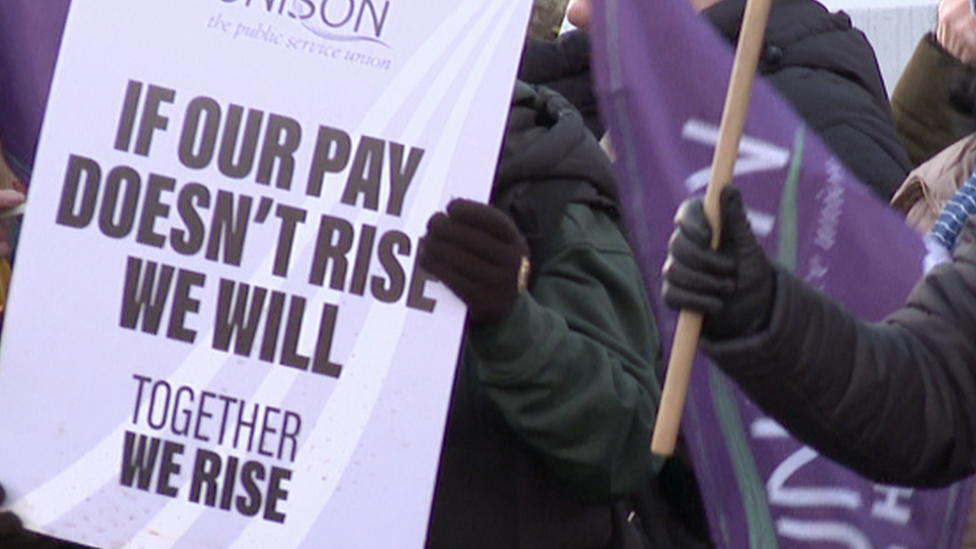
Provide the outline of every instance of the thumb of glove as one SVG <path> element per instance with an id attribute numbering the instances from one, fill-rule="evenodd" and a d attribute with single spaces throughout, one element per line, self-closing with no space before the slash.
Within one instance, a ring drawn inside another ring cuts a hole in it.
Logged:
<path id="1" fill-rule="evenodd" d="M 744 336 L 755 332 L 767 326 L 770 318 L 775 285 L 772 266 L 752 230 L 745 212 L 740 192 L 736 187 L 728 186 L 721 191 L 720 204 L 722 219 L 722 234 L 718 251 L 724 256 L 731 257 L 735 262 L 734 279 L 735 287 L 725 299 L 719 312 L 705 317 L 702 333 L 706 337 L 717 340 Z"/>
<path id="2" fill-rule="evenodd" d="M 11 511 L 0 512 L 0 547 L 6 547 L 14 541 L 23 537 L 25 533 L 22 522 L 18 516 Z"/>

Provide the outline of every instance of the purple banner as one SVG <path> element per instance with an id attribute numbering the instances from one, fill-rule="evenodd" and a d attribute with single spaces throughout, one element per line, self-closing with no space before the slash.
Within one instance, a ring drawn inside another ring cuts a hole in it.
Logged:
<path id="1" fill-rule="evenodd" d="M 19 177 L 27 182 L 34 156 L 68 6 L 70 0 L 4 0 L 0 5 L 0 138 L 8 163 Z"/>
<path id="2" fill-rule="evenodd" d="M 737 549 L 779 547 L 923 548 L 958 547 L 972 491 L 971 480 L 940 490 L 917 490 L 877 485 L 822 457 L 787 434 L 777 423 L 762 414 L 725 376 L 698 355 L 681 428 L 692 455 L 717 546 Z M 660 275 L 675 210 L 685 197 L 704 193 L 734 56 L 730 47 L 685 0 L 594 0 L 593 63 L 601 109 L 609 124 L 626 216 L 666 347 L 672 340 L 677 316 L 659 301 Z M 856 311 L 864 319 L 878 319 L 899 306 L 922 273 L 924 250 L 920 237 L 844 168 L 771 87 L 761 80 L 756 80 L 733 181 L 742 191 L 752 225 L 770 256 Z"/>

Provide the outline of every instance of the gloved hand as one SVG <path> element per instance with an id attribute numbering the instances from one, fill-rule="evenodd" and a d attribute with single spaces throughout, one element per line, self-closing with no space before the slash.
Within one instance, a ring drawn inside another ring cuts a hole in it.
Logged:
<path id="1" fill-rule="evenodd" d="M 675 218 L 676 228 L 668 244 L 669 253 L 663 268 L 662 296 L 666 304 L 673 309 L 687 309 L 701 312 L 705 315 L 701 334 L 709 339 L 718 340 L 746 336 L 767 326 L 772 310 L 775 285 L 772 267 L 751 229 L 744 211 L 740 193 L 736 188 L 730 186 L 723 189 L 720 196 L 720 206 L 722 218 L 721 238 L 719 248 L 713 251 L 710 246 L 711 230 L 705 215 L 701 199 L 690 199 L 681 204 Z"/>
<path id="2" fill-rule="evenodd" d="M 19 517 L 11 512 L 5 511 L 0 513 L 0 548 L 5 549 L 60 549 L 65 546 L 58 540 L 25 530 Z M 0 505 L 5 501 L 5 491 L 0 485 Z"/>
<path id="3" fill-rule="evenodd" d="M 22 523 L 16 515 L 8 511 L 0 512 L 0 547 L 6 547 L 8 541 L 13 538 L 19 533 L 23 531 Z M 5 492 L 2 486 L 0 486 L 0 505 L 5 501 Z"/>
<path id="4" fill-rule="evenodd" d="M 455 199 L 447 206 L 446 213 L 436 213 L 427 223 L 427 234 L 422 238 L 418 260 L 422 268 L 443 282 L 469 306 L 469 318 L 473 323 L 483 326 L 495 325 L 510 316 L 518 297 L 527 282 L 529 249 L 523 236 L 512 220 L 500 210 L 491 206 L 463 199 Z"/>

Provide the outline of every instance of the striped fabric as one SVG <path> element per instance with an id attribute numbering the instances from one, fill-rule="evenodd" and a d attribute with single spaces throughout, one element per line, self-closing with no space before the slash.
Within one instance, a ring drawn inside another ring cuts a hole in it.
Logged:
<path id="1" fill-rule="evenodd" d="M 970 176 L 946 204 L 931 231 L 930 235 L 934 240 L 951 252 L 967 217 L 976 213 L 976 169 Z"/>

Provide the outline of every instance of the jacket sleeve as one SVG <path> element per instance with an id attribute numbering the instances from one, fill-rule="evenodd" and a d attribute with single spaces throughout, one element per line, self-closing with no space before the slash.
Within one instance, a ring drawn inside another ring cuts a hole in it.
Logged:
<path id="1" fill-rule="evenodd" d="M 490 396 L 517 434 L 542 456 L 549 470 L 576 494 L 589 501 L 601 501 L 632 493 L 640 489 L 659 465 L 648 449 L 660 392 L 653 369 L 658 352 L 658 338 L 636 262 L 619 229 L 609 217 L 586 206 L 571 204 L 553 241 L 551 254 L 537 269 L 533 290 L 522 294 L 512 315 L 502 323 L 489 329 L 473 329 L 468 333 L 479 362 L 478 373 Z"/>
<path id="2" fill-rule="evenodd" d="M 954 82 L 964 74 L 964 66 L 937 44 L 934 34 L 929 33 L 922 37 L 897 82 L 890 99 L 896 129 L 903 142 L 913 166 L 918 166 L 952 143 L 976 130 L 976 120 L 957 112 L 950 103 L 949 94 Z"/>
<path id="3" fill-rule="evenodd" d="M 931 272 L 912 291 L 905 306 L 878 323 L 860 321 L 850 311 L 785 271 L 776 271 L 777 290 L 770 327 L 766 331 L 735 341 L 704 342 L 703 348 L 737 382 L 756 403 L 798 437 L 827 456 L 879 482 L 927 487 L 946 485 L 976 471 L 976 225 L 971 217 L 954 253 L 954 261 Z"/>

